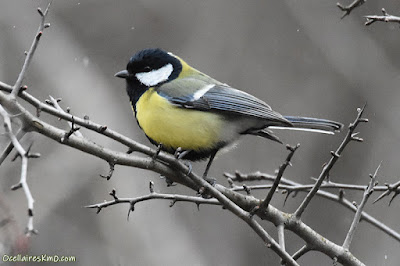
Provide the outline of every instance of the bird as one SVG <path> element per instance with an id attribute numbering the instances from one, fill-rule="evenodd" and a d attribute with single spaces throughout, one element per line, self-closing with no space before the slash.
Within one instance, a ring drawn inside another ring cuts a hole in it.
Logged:
<path id="1" fill-rule="evenodd" d="M 192 67 L 178 56 L 158 48 L 150 48 L 139 51 L 131 57 L 125 69 L 116 73 L 115 76 L 126 80 L 126 89 L 137 123 L 151 143 L 168 153 L 176 154 L 177 149 L 181 151 L 179 158 L 191 161 L 209 159 L 202 177 L 207 180 L 207 176 L 212 163 L 218 151 L 231 145 L 243 135 L 255 135 L 281 143 L 283 143 L 270 129 L 286 129 L 310 131 L 329 134 L 333 134 L 341 129 L 343 125 L 341 123 L 325 119 L 295 116 L 284 116 L 273 110 L 268 104 L 254 96 L 241 90 L 236 89 L 207 75 Z"/>

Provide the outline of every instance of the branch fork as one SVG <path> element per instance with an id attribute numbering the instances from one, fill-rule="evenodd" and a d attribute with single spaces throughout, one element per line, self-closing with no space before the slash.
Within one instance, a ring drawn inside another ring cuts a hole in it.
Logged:
<path id="1" fill-rule="evenodd" d="M 368 26 L 376 22 L 384 22 L 388 23 L 389 22 L 396 23 L 400 23 L 400 17 L 388 14 L 384 8 L 382 8 L 381 12 L 382 10 L 383 15 L 379 16 L 380 15 L 373 15 L 363 16 L 368 20 L 365 22 L 365 26 Z"/>

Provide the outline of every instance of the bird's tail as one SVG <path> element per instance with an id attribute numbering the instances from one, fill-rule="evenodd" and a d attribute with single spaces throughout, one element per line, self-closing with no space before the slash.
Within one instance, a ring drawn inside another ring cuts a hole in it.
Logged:
<path id="1" fill-rule="evenodd" d="M 269 129 L 282 129 L 297 130 L 314 132 L 328 134 L 333 134 L 341 130 L 343 126 L 341 123 L 329 120 L 323 119 L 305 117 L 289 116 L 285 116 L 283 117 L 292 123 L 293 127 L 288 127 L 270 126 Z"/>

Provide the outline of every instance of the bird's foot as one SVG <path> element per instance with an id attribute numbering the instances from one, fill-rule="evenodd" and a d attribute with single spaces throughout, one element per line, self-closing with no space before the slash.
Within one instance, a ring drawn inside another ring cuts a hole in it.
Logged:
<path id="1" fill-rule="evenodd" d="M 184 161 L 186 162 L 182 162 L 188 167 L 188 171 L 187 175 L 190 175 L 192 172 L 192 168 L 193 170 L 192 165 L 190 162 Z"/>
<path id="2" fill-rule="evenodd" d="M 179 159 L 183 159 L 183 157 L 184 157 L 192 150 L 182 150 L 181 146 L 180 148 L 179 146 L 175 151 L 174 155 L 175 157 L 175 158 Z"/>
<path id="3" fill-rule="evenodd" d="M 182 160 L 191 150 L 184 150 L 183 152 L 181 147 L 178 147 L 175 151 L 174 155 L 178 160 Z M 188 171 L 187 175 L 190 175 L 192 172 L 192 166 L 190 162 L 184 161 L 183 163 L 188 167 Z"/>

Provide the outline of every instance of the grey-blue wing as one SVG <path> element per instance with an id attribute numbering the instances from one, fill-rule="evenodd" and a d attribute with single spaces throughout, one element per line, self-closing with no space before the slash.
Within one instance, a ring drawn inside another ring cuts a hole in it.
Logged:
<path id="1" fill-rule="evenodd" d="M 166 98 L 172 103 L 184 108 L 222 112 L 226 114 L 236 115 L 249 116 L 261 119 L 265 121 L 265 125 L 272 125 L 291 126 L 291 123 L 280 114 L 272 110 L 270 106 L 263 101 L 245 92 L 233 88 L 225 84 L 217 83 L 216 84 L 207 82 L 203 80 L 196 80 L 192 78 L 185 78 L 167 83 L 156 89 L 159 95 Z"/>

